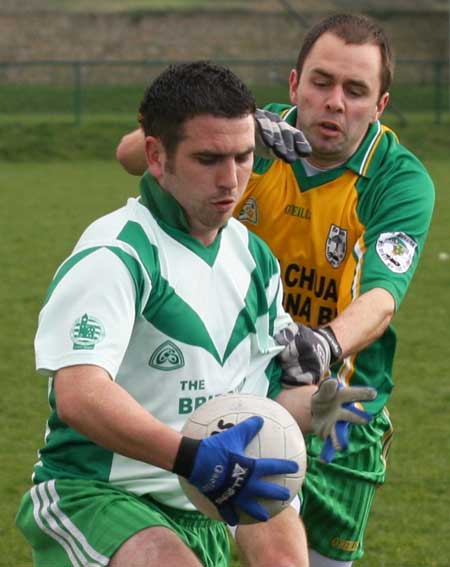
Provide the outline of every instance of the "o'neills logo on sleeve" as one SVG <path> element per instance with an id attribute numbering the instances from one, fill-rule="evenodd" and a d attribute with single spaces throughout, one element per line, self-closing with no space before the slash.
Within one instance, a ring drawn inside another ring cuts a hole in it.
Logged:
<path id="1" fill-rule="evenodd" d="M 402 232 L 381 233 L 377 242 L 376 249 L 379 256 L 383 262 L 392 272 L 399 273 L 406 273 L 412 264 L 417 246 L 417 242 L 413 238 Z"/>

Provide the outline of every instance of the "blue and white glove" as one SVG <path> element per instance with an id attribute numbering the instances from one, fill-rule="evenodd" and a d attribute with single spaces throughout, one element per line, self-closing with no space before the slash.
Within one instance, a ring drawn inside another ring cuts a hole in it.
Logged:
<path id="1" fill-rule="evenodd" d="M 277 157 L 288 163 L 292 163 L 301 157 L 305 157 L 310 155 L 312 150 L 310 145 L 301 131 L 290 125 L 277 114 L 263 109 L 257 109 L 255 114 L 256 130 L 256 148 L 255 153 L 260 156 L 272 158 Z"/>
<path id="2" fill-rule="evenodd" d="M 362 425 L 369 423 L 373 415 L 357 406 L 358 402 L 374 400 L 378 394 L 374 388 L 356 386 L 352 387 L 346 386 L 336 378 L 330 377 L 321 382 L 317 391 L 311 398 L 312 426 L 315 433 L 325 441 L 321 454 L 321 459 L 326 462 L 330 462 L 334 458 L 335 452 L 347 449 L 349 441 L 349 429 L 351 423 Z"/>
<path id="3" fill-rule="evenodd" d="M 294 461 L 282 459 L 260 458 L 256 459 L 245 456 L 245 448 L 262 427 L 264 421 L 262 417 L 253 416 L 220 433 L 201 440 L 183 437 L 172 472 L 184 477 L 214 503 L 225 522 L 233 526 L 239 522 L 238 507 L 261 522 L 269 519 L 269 513 L 256 499 L 265 498 L 284 501 L 289 499 L 289 489 L 260 479 L 270 475 L 296 473 L 299 465 Z"/>

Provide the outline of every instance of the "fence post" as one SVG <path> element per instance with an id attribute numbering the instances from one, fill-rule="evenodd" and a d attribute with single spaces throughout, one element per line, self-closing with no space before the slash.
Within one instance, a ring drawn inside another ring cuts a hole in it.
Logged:
<path id="1" fill-rule="evenodd" d="M 434 61 L 434 73 L 435 95 L 435 124 L 440 124 L 441 122 L 443 107 L 443 98 L 442 94 L 443 88 L 443 79 L 442 81 L 443 73 L 443 61 Z"/>
<path id="2" fill-rule="evenodd" d="M 78 61 L 73 63 L 74 81 L 73 101 L 74 115 L 75 126 L 80 126 L 82 122 L 82 85 L 81 62 Z"/>

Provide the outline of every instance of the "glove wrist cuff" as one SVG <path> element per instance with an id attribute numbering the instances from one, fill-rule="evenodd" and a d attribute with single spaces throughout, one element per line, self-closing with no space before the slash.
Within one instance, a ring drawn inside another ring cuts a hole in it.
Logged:
<path id="1" fill-rule="evenodd" d="M 315 330 L 318 333 L 326 339 L 330 347 L 330 352 L 331 356 L 330 361 L 330 367 L 341 360 L 342 360 L 342 349 L 338 341 L 332 328 L 328 325 Z"/>
<path id="2" fill-rule="evenodd" d="M 185 478 L 189 478 L 192 472 L 198 450 L 201 440 L 194 439 L 189 437 L 183 436 L 173 465 L 172 472 Z"/>

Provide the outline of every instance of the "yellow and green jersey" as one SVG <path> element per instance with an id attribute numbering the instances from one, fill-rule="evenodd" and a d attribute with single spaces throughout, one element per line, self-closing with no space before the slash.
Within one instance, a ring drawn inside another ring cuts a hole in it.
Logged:
<path id="1" fill-rule="evenodd" d="M 283 306 L 296 321 L 315 327 L 331 321 L 357 297 L 373 288 L 380 287 L 390 292 L 398 308 L 406 292 L 417 265 L 428 232 L 434 201 L 433 183 L 420 161 L 402 146 L 393 132 L 378 121 L 371 125 L 365 138 L 356 153 L 342 166 L 308 175 L 301 160 L 288 164 L 278 159 L 257 158 L 249 185 L 235 214 L 247 227 L 265 240 L 279 260 L 284 287 Z M 357 355 L 347 358 L 335 371 L 342 379 L 355 385 L 370 384 L 378 389 L 379 397 L 367 406 L 374 412 L 382 408 L 392 388 L 392 365 L 396 342 L 394 330 L 390 326 L 381 338 Z M 296 107 L 274 104 L 267 108 L 283 115 L 288 123 L 295 126 L 297 117 Z"/>

